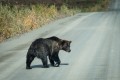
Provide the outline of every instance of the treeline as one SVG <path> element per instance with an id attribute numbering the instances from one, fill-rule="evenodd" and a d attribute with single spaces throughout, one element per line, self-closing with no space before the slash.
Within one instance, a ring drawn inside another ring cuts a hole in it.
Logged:
<path id="1" fill-rule="evenodd" d="M 109 1 L 107 0 L 0 0 L 0 3 L 3 5 L 7 5 L 5 4 L 9 5 L 8 4 L 12 6 L 15 5 L 29 5 L 27 6 L 31 5 L 42 4 L 53 5 L 53 4 L 59 7 L 63 5 L 64 4 L 65 4 L 72 7 L 72 6 L 76 6 L 79 7 L 84 5 L 85 7 L 85 5 L 94 4 L 103 3 L 101 2 Z"/>

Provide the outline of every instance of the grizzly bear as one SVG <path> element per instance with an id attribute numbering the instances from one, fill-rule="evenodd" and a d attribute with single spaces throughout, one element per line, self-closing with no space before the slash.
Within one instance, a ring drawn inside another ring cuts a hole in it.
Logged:
<path id="1" fill-rule="evenodd" d="M 49 57 L 50 64 L 55 67 L 59 67 L 59 66 L 61 62 L 58 55 L 60 50 L 65 50 L 63 51 L 69 52 L 71 51 L 70 46 L 71 41 L 59 39 L 58 37 L 52 36 L 53 37 L 45 38 L 40 38 L 36 40 L 33 42 L 32 43 L 29 49 L 28 50 L 26 57 L 26 69 L 32 69 L 30 66 L 32 61 L 33 61 L 35 57 L 40 58 L 43 64 L 44 69 L 45 68 L 48 68 L 49 67 L 48 63 L 47 56 Z"/>

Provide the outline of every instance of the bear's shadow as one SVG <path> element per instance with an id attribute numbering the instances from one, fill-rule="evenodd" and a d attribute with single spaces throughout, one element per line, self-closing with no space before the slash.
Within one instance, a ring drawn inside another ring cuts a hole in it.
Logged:
<path id="1" fill-rule="evenodd" d="M 31 68 L 44 68 L 42 64 L 40 65 L 32 65 Z M 59 65 L 70 65 L 67 63 L 62 63 Z M 52 66 L 49 64 L 48 63 L 49 67 L 54 67 Z"/>

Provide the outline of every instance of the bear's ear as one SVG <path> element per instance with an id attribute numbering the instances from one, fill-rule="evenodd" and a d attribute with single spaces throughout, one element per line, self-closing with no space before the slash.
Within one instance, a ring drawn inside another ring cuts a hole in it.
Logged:
<path id="1" fill-rule="evenodd" d="M 66 41 L 65 40 L 61 40 L 59 44 L 61 50 L 63 47 L 64 46 L 65 46 Z"/>
<path id="2" fill-rule="evenodd" d="M 67 42 L 64 40 L 63 40 L 61 41 L 61 45 L 63 45 Z"/>
<path id="3" fill-rule="evenodd" d="M 69 41 L 69 43 L 72 43 L 72 41 Z"/>
<path id="4" fill-rule="evenodd" d="M 73 41 L 62 40 L 61 43 L 61 45 L 64 45 L 68 43 L 69 44 Z"/>

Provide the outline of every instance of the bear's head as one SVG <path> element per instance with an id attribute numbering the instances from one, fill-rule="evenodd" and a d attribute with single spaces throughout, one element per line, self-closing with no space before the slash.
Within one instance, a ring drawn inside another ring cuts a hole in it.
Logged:
<path id="1" fill-rule="evenodd" d="M 60 49 L 58 50 L 63 50 L 67 52 L 71 52 L 70 45 L 72 41 L 64 40 L 61 39 L 55 36 L 51 36 L 53 37 L 46 38 L 52 40 L 58 43 L 56 44 L 55 45 L 55 49 L 57 50 Z"/>
<path id="2" fill-rule="evenodd" d="M 60 47 L 62 51 L 63 50 L 67 52 L 71 52 L 70 45 L 72 41 L 62 40 L 61 41 Z"/>

